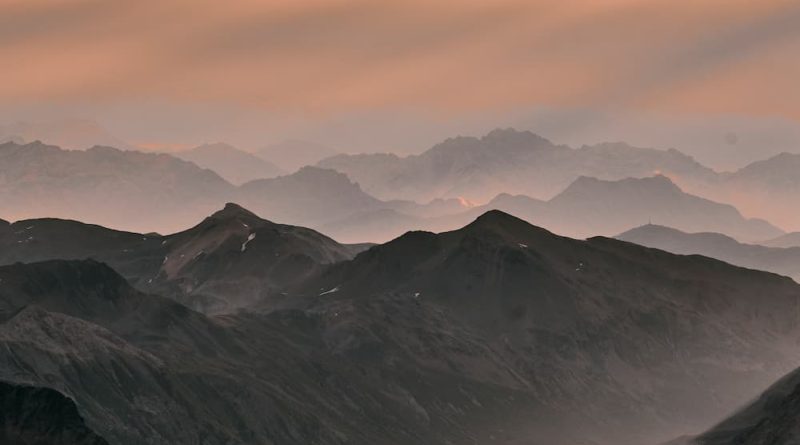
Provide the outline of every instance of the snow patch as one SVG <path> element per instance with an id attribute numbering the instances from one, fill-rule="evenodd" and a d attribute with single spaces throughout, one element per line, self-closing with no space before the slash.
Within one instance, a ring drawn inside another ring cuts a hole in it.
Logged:
<path id="1" fill-rule="evenodd" d="M 255 233 L 251 233 L 250 235 L 249 233 L 247 240 L 242 244 L 241 248 L 241 252 L 245 252 L 248 244 L 253 240 L 255 239 L 256 235 Z"/>
<path id="2" fill-rule="evenodd" d="M 323 292 L 318 295 L 321 296 L 334 293 L 339 291 L 339 286 L 337 286 L 329 290 Z"/>

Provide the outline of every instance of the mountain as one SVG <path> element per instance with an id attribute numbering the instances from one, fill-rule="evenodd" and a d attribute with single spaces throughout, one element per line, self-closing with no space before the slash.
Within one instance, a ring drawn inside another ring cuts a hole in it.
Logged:
<path id="1" fill-rule="evenodd" d="M 784 153 L 768 159 L 751 164 L 725 177 L 720 192 L 728 198 L 727 202 L 731 202 L 748 214 L 755 215 L 769 215 L 770 219 L 792 230 L 800 230 L 800 217 L 793 208 L 800 199 L 800 154 Z"/>
<path id="2" fill-rule="evenodd" d="M 37 142 L 24 145 L 9 143 L 0 146 L 0 214 L 8 220 L 48 216 L 71 219 L 88 219 L 107 226 L 136 231 L 176 230 L 184 228 L 224 202 L 234 187 L 214 173 L 168 155 L 124 151 L 108 147 L 93 147 L 84 151 L 70 151 Z"/>
<path id="3" fill-rule="evenodd" d="M 784 248 L 795 247 L 800 247 L 800 232 L 793 232 L 770 240 L 761 242 L 760 244 L 770 247 L 780 247 Z"/>
<path id="4" fill-rule="evenodd" d="M 237 202 L 254 211 L 288 223 L 316 226 L 368 210 L 374 210 L 385 207 L 385 204 L 362 191 L 358 184 L 354 183 L 345 175 L 332 170 L 313 167 L 304 167 L 292 174 L 275 178 L 251 181 L 241 186 L 237 193 Z"/>
<path id="5" fill-rule="evenodd" d="M 709 258 L 679 256 L 612 239 L 594 238 L 584 241 L 560 237 L 496 210 L 482 215 L 464 228 L 446 233 L 412 232 L 286 284 L 282 304 L 211 317 L 193 311 L 169 299 L 136 290 L 110 268 L 95 261 L 57 261 L 0 266 L 0 381 L 52 388 L 74 400 L 88 427 L 114 444 L 240 443 L 423 444 L 457 443 L 566 444 L 611 443 L 629 445 L 697 429 L 751 398 L 753 388 L 763 387 L 796 366 L 793 346 L 800 340 L 800 325 L 793 311 L 800 302 L 800 285 L 784 277 L 735 267 Z M 233 228 L 263 224 L 238 207 L 230 206 L 197 227 L 191 236 L 179 234 L 167 242 L 194 247 L 228 236 L 234 238 L 209 256 L 260 249 L 261 228 L 250 242 Z M 216 268 L 220 274 L 236 277 L 236 268 Z M 179 251 L 173 250 L 166 264 L 170 264 Z"/>
<path id="6" fill-rule="evenodd" d="M 715 177 L 716 173 L 676 150 L 657 150 L 632 147 L 622 143 L 607 143 L 575 149 L 557 144 L 530 132 L 522 132 L 511 129 L 497 129 L 480 138 L 460 137 L 449 139 L 418 155 L 402 157 L 386 154 L 356 155 L 340 155 L 323 160 L 318 165 L 345 173 L 364 187 L 365 191 L 381 199 L 405 199 L 423 202 L 438 198 L 454 198 L 461 197 L 474 202 L 485 202 L 500 193 L 521 194 L 539 198 L 549 198 L 562 190 L 579 176 L 590 176 L 611 180 L 633 177 L 646 177 L 658 173 L 683 179 L 688 183 L 707 181 Z"/>
<path id="7" fill-rule="evenodd" d="M 176 157 L 194 163 L 200 167 L 212 170 L 229 182 L 237 185 L 256 179 L 269 178 L 281 175 L 284 171 L 268 161 L 252 154 L 223 143 L 215 143 L 202 145 L 189 150 L 172 153 Z"/>
<path id="8" fill-rule="evenodd" d="M 11 141 L 22 145 L 23 141 L 42 141 L 48 144 L 75 150 L 82 150 L 94 146 L 112 146 L 127 150 L 134 149 L 131 145 L 114 136 L 110 132 L 95 121 L 83 119 L 64 119 L 60 120 L 35 122 L 15 122 L 4 125 L 0 124 L 0 140 Z"/>
<path id="9" fill-rule="evenodd" d="M 87 428 L 73 401 L 58 392 L 51 389 L 0 382 L 0 439 L 0 443 L 20 445 L 109 445 L 105 440 Z"/>
<path id="10" fill-rule="evenodd" d="M 769 388 L 759 397 L 740 410 L 701 435 L 685 439 L 675 444 L 682 445 L 795 445 L 800 439 L 800 431 L 797 420 L 800 415 L 800 371 L 796 370 L 781 379 Z"/>
<path id="11" fill-rule="evenodd" d="M 641 443 L 658 435 L 669 437 L 678 423 L 689 430 L 704 426 L 695 419 L 712 420 L 752 396 L 751 388 L 768 384 L 761 372 L 792 366 L 791 343 L 797 334 L 797 319 L 791 314 L 779 315 L 774 308 L 793 311 L 800 286 L 785 277 L 735 267 L 704 257 L 682 257 L 606 238 L 592 238 L 584 242 L 560 237 L 496 210 L 483 215 L 465 228 L 445 233 L 411 232 L 386 244 L 374 247 L 348 262 L 335 264 L 318 279 L 293 292 L 346 314 L 352 302 L 391 298 L 436 310 L 489 343 L 502 363 L 514 364 L 500 375 L 485 374 L 475 362 L 451 361 L 440 366 L 468 374 L 472 379 L 523 387 L 539 395 L 540 408 L 529 415 L 517 414 L 520 423 L 505 431 L 523 432 L 524 421 L 542 420 L 544 424 L 528 424 L 527 436 L 532 443 L 556 443 L 553 430 L 574 432 L 597 443 Z M 776 317 L 775 332 L 764 336 L 762 321 Z M 354 348 L 372 350 L 377 346 L 353 338 Z M 373 336 L 384 337 L 376 327 Z M 391 321 L 403 317 L 396 312 Z"/>
<path id="12" fill-rule="evenodd" d="M 311 142 L 299 140 L 287 140 L 282 142 L 265 146 L 257 150 L 255 154 L 260 157 L 275 164 L 285 171 L 294 172 L 302 167 L 313 165 L 325 158 L 337 155 L 336 151 L 323 145 Z"/>
<path id="13" fill-rule="evenodd" d="M 273 223 L 263 219 L 235 204 L 229 204 L 190 229 L 169 236 L 123 232 L 74 221 L 53 219 L 26 220 L 0 226 L 0 264 L 26 263 L 58 259 L 79 260 L 90 258 L 107 263 L 139 289 L 169 296 L 196 309 L 208 312 L 226 312 L 270 297 L 281 298 L 276 290 L 297 282 L 327 264 L 351 258 L 367 246 L 340 244 L 321 234 L 306 228 Z"/>
<path id="14" fill-rule="evenodd" d="M 702 255 L 718 259 L 735 265 L 772 272 L 791 277 L 796 281 L 800 283 L 800 247 L 790 248 L 774 248 L 757 245 L 743 244 L 725 235 L 714 233 L 698 233 L 690 234 L 666 227 L 651 224 L 639 227 L 618 235 L 618 239 L 683 255 Z"/>
<path id="15" fill-rule="evenodd" d="M 562 192 L 547 202 L 523 196 L 500 195 L 479 210 L 497 209 L 502 210 L 562 234 L 581 238 L 595 234 L 612 236 L 629 229 L 631 225 L 652 222 L 690 232 L 715 232 L 724 233 L 745 241 L 763 240 L 781 234 L 781 230 L 762 220 L 746 219 L 733 207 L 685 193 L 668 178 L 660 175 L 646 178 L 630 178 L 617 181 L 606 181 L 588 177 L 580 177 Z"/>

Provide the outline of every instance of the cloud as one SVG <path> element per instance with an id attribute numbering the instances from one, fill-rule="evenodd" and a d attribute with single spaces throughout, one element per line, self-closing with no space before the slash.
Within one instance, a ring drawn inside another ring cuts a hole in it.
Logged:
<path id="1" fill-rule="evenodd" d="M 280 111 L 335 113 L 374 109 L 433 110 L 444 114 L 531 106 L 551 106 L 666 109 L 671 111 L 748 112 L 800 119 L 800 107 L 795 84 L 800 64 L 800 4 L 787 1 L 699 0 L 694 2 L 613 0 L 519 1 L 515 0 L 415 1 L 320 0 L 219 2 L 179 0 L 112 2 L 97 0 L 0 0 L 0 58 L 10 62 L 0 82 L 0 100 L 10 103 L 120 103 L 151 100 L 247 107 Z"/>

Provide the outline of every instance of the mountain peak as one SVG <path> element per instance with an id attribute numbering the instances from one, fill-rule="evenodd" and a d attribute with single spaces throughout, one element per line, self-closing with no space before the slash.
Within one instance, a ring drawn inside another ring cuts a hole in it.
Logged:
<path id="1" fill-rule="evenodd" d="M 545 138 L 537 134 L 530 131 L 521 131 L 510 127 L 508 128 L 498 128 L 491 131 L 480 139 L 487 141 L 518 142 L 545 144 L 552 144 L 552 142 Z"/>
<path id="2" fill-rule="evenodd" d="M 545 233 L 550 234 L 550 232 L 508 213 L 496 209 L 490 210 L 482 214 L 471 223 L 462 229 L 466 231 L 494 232 L 506 236 L 510 236 L 515 239 L 530 233 Z"/>
<path id="3" fill-rule="evenodd" d="M 254 219 L 261 220 L 261 218 L 252 212 L 235 203 L 229 202 L 225 204 L 224 208 L 216 212 L 210 216 L 211 219 L 220 220 L 245 219 Z"/>

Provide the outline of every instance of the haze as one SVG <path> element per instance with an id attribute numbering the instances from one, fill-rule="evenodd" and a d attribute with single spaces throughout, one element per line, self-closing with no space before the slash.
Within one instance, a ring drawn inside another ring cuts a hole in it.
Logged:
<path id="1" fill-rule="evenodd" d="M 13 67 L 4 71 L 0 88 L 0 118 L 6 122 L 49 123 L 78 118 L 98 123 L 115 137 L 135 147 L 168 151 L 220 140 L 250 150 L 290 138 L 326 144 L 342 152 L 379 152 L 417 153 L 455 134 L 481 135 L 496 127 L 516 126 L 571 145 L 622 140 L 641 146 L 680 149 L 717 169 L 732 169 L 799 146 L 800 94 L 795 84 L 800 72 L 800 5 L 792 1 L 592 1 L 536 2 L 503 0 L 455 2 L 315 0 L 235 2 L 144 1 L 119 4 L 93 0 L 25 1 L 0 1 L 0 57 Z M 69 146 L 69 142 L 52 137 L 45 142 Z"/>

